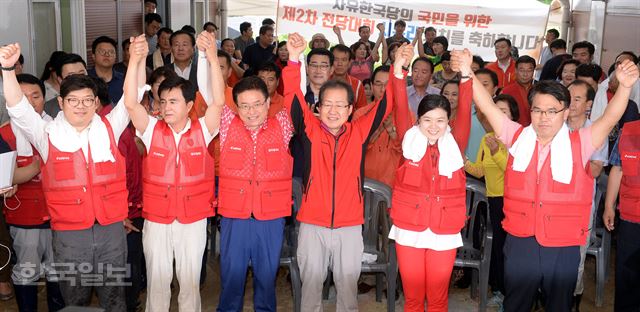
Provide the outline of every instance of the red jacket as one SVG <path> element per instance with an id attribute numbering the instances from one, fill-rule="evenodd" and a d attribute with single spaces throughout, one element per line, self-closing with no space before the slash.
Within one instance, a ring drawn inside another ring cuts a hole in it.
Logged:
<path id="1" fill-rule="evenodd" d="M 548 156 L 538 174 L 537 170 L 538 145 L 534 150 L 532 158 L 525 172 L 516 172 L 512 168 L 514 158 L 510 155 L 505 176 L 504 207 L 505 218 L 502 223 L 505 230 L 512 235 L 519 237 L 526 237 L 535 236 L 539 244 L 546 247 L 560 247 L 584 245 L 588 234 L 588 227 L 593 197 L 593 188 L 594 182 L 589 165 L 583 167 L 579 131 L 570 132 L 571 147 L 573 159 L 573 175 L 570 184 L 564 184 L 553 180 L 551 170 L 550 159 L 552 155 Z M 520 129 L 513 140 L 520 134 Z"/>
<path id="2" fill-rule="evenodd" d="M 91 158 L 87 164 L 82 149 L 72 153 L 60 151 L 49 141 L 49 153 L 47 161 L 42 165 L 42 184 L 51 218 L 51 227 L 55 230 L 81 230 L 91 228 L 97 220 L 102 225 L 107 225 L 124 220 L 127 216 L 127 199 L 125 159 L 118 150 L 110 124 L 106 118 L 101 118 L 108 129 L 111 151 L 115 158 L 115 162 L 106 162 L 94 163 Z"/>
<path id="3" fill-rule="evenodd" d="M 214 174 L 214 158 L 208 153 L 207 148 L 199 121 L 191 118 L 191 127 L 181 138 L 177 147 L 171 128 L 165 122 L 159 121 L 153 129 L 153 134 L 149 150 L 143 161 L 143 218 L 157 223 L 168 224 L 177 219 L 180 223 L 187 224 L 215 215 L 213 206 L 215 185 Z M 176 158 L 179 154 L 179 160 L 176 165 Z"/>
<path id="4" fill-rule="evenodd" d="M 640 147 L 638 144 L 638 139 L 640 136 L 640 121 L 635 121 L 626 123 L 622 130 L 620 137 L 618 146 L 622 167 L 623 174 L 620 187 L 619 210 L 622 219 L 640 224 Z"/>
<path id="5" fill-rule="evenodd" d="M 230 125 L 224 147 L 221 150 L 221 156 L 219 191 L 219 213 L 225 217 L 246 219 L 253 215 L 257 220 L 270 220 L 291 215 L 292 172 L 293 160 L 288 151 L 288 145 L 284 142 L 282 130 L 276 118 L 272 117 L 267 119 L 267 124 L 258 132 L 255 147 L 250 133 L 239 118 L 234 118 Z"/>
<path id="6" fill-rule="evenodd" d="M 313 113 L 306 104 L 302 93 L 299 89 L 300 73 L 300 67 L 298 63 L 291 62 L 283 70 L 285 85 L 285 104 L 290 110 L 290 115 L 296 132 L 304 143 L 304 148 L 306 161 L 303 176 L 303 182 L 305 186 L 303 202 L 298 214 L 298 221 L 321 226 L 335 228 L 359 225 L 364 222 L 363 209 L 363 179 L 362 164 L 367 145 L 368 138 L 380 125 L 383 120 L 391 112 L 392 106 L 386 99 L 393 98 L 394 91 L 389 83 L 385 94 L 376 107 L 363 116 L 352 122 L 346 122 L 339 134 L 335 136 L 324 128 L 320 121 Z"/>
<path id="7" fill-rule="evenodd" d="M 16 195 L 11 197 L 6 198 L 6 204 L 4 207 L 4 212 L 6 223 L 21 226 L 34 226 L 46 223 L 50 218 L 46 205 L 45 198 L 39 173 L 34 178 L 27 182 L 19 185 Z M 7 142 L 11 149 L 16 150 L 16 138 L 11 128 L 10 124 L 0 127 L 0 136 Z M 17 167 L 24 167 L 31 164 L 35 156 L 39 156 L 35 148 L 32 147 L 34 155 L 26 157 L 24 156 L 17 156 Z"/>
<path id="8" fill-rule="evenodd" d="M 512 58 L 506 72 L 504 72 L 499 66 L 497 60 L 486 65 L 485 68 L 494 71 L 498 77 L 498 88 L 504 88 L 510 84 L 515 80 L 515 62 Z"/>
<path id="9" fill-rule="evenodd" d="M 430 228 L 435 234 L 454 234 L 460 232 L 466 221 L 466 179 L 463 167 L 453 173 L 450 179 L 438 173 L 438 164 L 440 157 L 438 146 L 434 144 L 427 147 L 424 157 L 417 163 L 404 158 L 402 165 L 398 168 L 393 190 L 392 204 L 390 212 L 393 224 L 403 229 L 420 232 Z M 466 148 L 469 136 L 471 117 L 472 81 L 468 80 L 460 85 L 460 92 L 457 119 L 452 134 L 458 143 L 461 154 Z M 397 115 L 402 116 L 409 113 L 405 91 L 396 95 L 397 105 Z M 402 119 L 398 117 L 396 122 L 401 123 Z M 402 138 L 405 133 L 400 133 Z"/>
<path id="10" fill-rule="evenodd" d="M 531 84 L 526 88 L 521 85 L 516 81 L 505 87 L 500 94 L 507 94 L 512 96 L 516 101 L 518 105 L 519 113 L 519 119 L 516 121 L 524 127 L 528 126 L 531 122 L 530 108 L 528 100 L 528 93 L 531 88 L 533 84 Z"/>

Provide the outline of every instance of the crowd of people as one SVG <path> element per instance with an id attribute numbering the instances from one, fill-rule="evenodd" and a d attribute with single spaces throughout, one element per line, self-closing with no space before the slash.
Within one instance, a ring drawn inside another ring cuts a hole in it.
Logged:
<path id="1" fill-rule="evenodd" d="M 527 55 L 514 57 L 511 40 L 501 37 L 494 42 L 496 61 L 487 63 L 467 49 L 449 51 L 447 38 L 420 26 L 413 42 L 403 36 L 407 23 L 397 20 L 394 34 L 386 39 L 383 25 L 359 27 L 360 40 L 347 46 L 338 27 L 334 27 L 336 46 L 321 33 L 307 39 L 294 32 L 284 42 L 275 40 L 273 19 L 264 20 L 255 39 L 250 22 L 240 24 L 240 37 L 217 40 L 218 26 L 208 21 L 198 35 L 191 25 L 175 31 L 164 26 L 151 0 L 145 2 L 144 33 L 121 42 L 123 62 L 116 63 L 117 41 L 102 35 L 91 45 L 92 68 L 77 54 L 55 51 L 40 78 L 23 72 L 19 43 L 4 43 L 0 50 L 2 81 L 0 120 L 0 152 L 17 151 L 14 186 L 5 190 L 0 242 L 15 254 L 15 264 L 0 268 L 0 300 L 15 298 L 20 311 L 37 311 L 40 281 L 45 280 L 48 310 L 89 305 L 94 290 L 100 306 L 108 311 L 139 311 L 141 290 L 146 289 L 146 311 L 169 311 L 174 273 L 179 285 L 179 311 L 201 311 L 201 288 L 206 275 L 208 229 L 219 230 L 212 217 L 220 216 L 220 290 L 217 311 L 242 311 L 247 271 L 252 268 L 255 311 L 276 311 L 276 280 L 286 220 L 292 216 L 292 179 L 302 180 L 303 196 L 296 218 L 299 224 L 296 255 L 302 283 L 302 311 L 322 311 L 323 285 L 329 271 L 334 275 L 338 311 L 358 311 L 359 281 L 364 250 L 362 233 L 365 177 L 383 182 L 394 190 L 388 213 L 393 226 L 384 235 L 395 241 L 406 311 L 446 311 L 457 248 L 462 246 L 461 230 L 467 222 L 466 179 L 484 179 L 494 235 L 490 270 L 491 302 L 505 311 L 530 311 L 540 296 L 546 311 L 579 311 L 586 249 L 593 226 L 595 179 L 609 172 L 603 221 L 609 231 L 617 230 L 615 311 L 636 311 L 640 305 L 640 263 L 636 261 L 640 248 L 639 162 L 640 144 L 638 57 L 632 52 L 622 51 L 608 71 L 593 63 L 594 45 L 585 41 L 573 43 L 570 55 L 557 30 L 548 30 L 540 62 Z"/>

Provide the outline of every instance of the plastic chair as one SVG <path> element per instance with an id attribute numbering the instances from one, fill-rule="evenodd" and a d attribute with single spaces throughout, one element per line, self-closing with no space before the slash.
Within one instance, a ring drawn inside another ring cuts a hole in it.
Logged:
<path id="1" fill-rule="evenodd" d="M 488 284 L 493 234 L 488 212 L 488 205 L 484 183 L 473 179 L 467 179 L 466 187 L 467 191 L 466 199 L 468 220 L 461 232 L 463 242 L 463 246 L 458 249 L 454 266 L 472 268 L 472 281 L 470 289 L 472 299 L 477 297 L 479 287 L 480 298 L 479 311 L 486 311 L 488 298 Z M 474 228 L 477 226 L 481 227 L 478 229 Z M 481 209 L 485 209 L 483 214 Z"/>
<path id="2" fill-rule="evenodd" d="M 601 220 L 597 217 L 601 215 L 599 207 L 604 204 L 605 194 L 607 186 L 607 176 L 603 174 L 597 181 L 597 186 L 594 200 L 595 206 L 592 217 L 593 219 L 593 226 L 591 230 L 589 245 L 587 249 L 587 254 L 596 257 L 596 294 L 595 303 L 597 307 L 602 307 L 604 302 L 604 289 L 608 274 L 608 269 L 611 247 L 611 234 L 604 226 Z"/>
<path id="3" fill-rule="evenodd" d="M 396 283 L 398 272 L 398 268 L 395 245 L 395 241 L 391 240 L 381 240 L 387 244 L 385 249 L 381 248 L 380 239 L 381 235 L 386 236 L 388 232 L 380 232 L 381 227 L 380 220 L 385 220 L 382 222 L 388 222 L 388 218 L 383 215 L 381 219 L 380 213 L 386 214 L 386 209 L 391 205 L 391 189 L 386 184 L 370 179 L 365 179 L 364 188 L 364 225 L 363 230 L 364 248 L 364 252 L 370 254 L 375 254 L 377 257 L 375 263 L 362 263 L 362 267 L 361 272 L 368 273 L 376 273 L 376 301 L 380 302 L 382 297 L 382 275 L 386 276 L 387 288 L 387 311 L 391 312 L 395 310 L 395 301 Z"/>

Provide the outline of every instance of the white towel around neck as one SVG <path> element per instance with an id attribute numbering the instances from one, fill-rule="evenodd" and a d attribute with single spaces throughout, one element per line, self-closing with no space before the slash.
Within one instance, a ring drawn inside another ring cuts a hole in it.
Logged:
<path id="1" fill-rule="evenodd" d="M 552 140 L 550 148 L 550 158 L 552 177 L 555 181 L 566 184 L 571 183 L 573 164 L 573 160 L 571 147 L 571 143 L 569 135 L 569 129 L 565 122 L 562 127 Z M 509 152 L 514 158 L 512 169 L 519 172 L 524 172 L 531 161 L 537 142 L 537 136 L 533 127 L 530 125 L 523 129 L 518 138 L 509 150 Z"/>
<path id="2" fill-rule="evenodd" d="M 448 178 L 452 178 L 452 173 L 463 167 L 464 163 L 459 147 L 451 133 L 451 128 L 448 126 L 443 136 L 438 139 L 437 143 L 440 156 L 438 163 L 438 168 L 439 174 Z M 402 144 L 403 155 L 405 158 L 418 163 L 423 157 L 429 144 L 427 137 L 423 135 L 418 126 L 414 126 L 405 133 Z"/>
<path id="3" fill-rule="evenodd" d="M 16 151 L 18 156 L 28 157 L 33 156 L 33 150 L 32 146 L 26 137 L 20 129 L 16 126 L 14 122 L 11 122 L 10 125 L 16 140 Z M 48 123 L 54 120 L 47 114 L 44 111 L 42 114 L 42 119 Z"/>
<path id="4" fill-rule="evenodd" d="M 62 110 L 53 121 L 46 126 L 45 130 L 48 134 L 51 144 L 63 152 L 76 152 L 82 148 L 82 144 L 81 140 L 77 139 L 77 131 L 66 119 Z M 88 132 L 88 139 L 91 160 L 95 163 L 111 161 L 109 162 L 115 162 L 115 158 L 111 151 L 109 135 L 107 128 L 100 116 L 96 113 L 93 117 L 89 125 Z"/>

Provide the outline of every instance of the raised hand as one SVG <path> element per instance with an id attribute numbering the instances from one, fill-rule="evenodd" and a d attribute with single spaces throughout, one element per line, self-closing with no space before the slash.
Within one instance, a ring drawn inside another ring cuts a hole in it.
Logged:
<path id="1" fill-rule="evenodd" d="M 396 52 L 396 56 L 394 64 L 394 67 L 397 68 L 403 67 L 408 67 L 413 58 L 414 54 L 413 47 L 412 45 L 405 43 L 403 43 L 398 49 Z"/>
<path id="2" fill-rule="evenodd" d="M 299 55 L 303 53 L 306 48 L 307 43 L 305 39 L 301 35 L 296 33 L 289 34 L 286 46 L 289 53 L 289 60 L 297 62 L 299 59 Z"/>
<path id="3" fill-rule="evenodd" d="M 425 28 L 423 27 L 418 27 L 416 30 L 416 36 L 419 36 L 417 37 L 421 36 L 424 32 Z"/>
<path id="4" fill-rule="evenodd" d="M 146 59 L 148 52 L 148 45 L 144 33 L 136 37 L 130 37 L 129 54 L 130 52 L 130 61 L 136 63 Z"/>
<path id="5" fill-rule="evenodd" d="M 464 76 L 468 76 L 472 72 L 471 67 L 473 57 L 471 53 L 468 49 L 460 50 L 456 50 L 454 49 L 451 53 L 451 66 L 452 70 L 456 72 L 460 72 Z"/>
<path id="6" fill-rule="evenodd" d="M 384 33 L 385 31 L 385 27 L 383 23 L 378 23 L 376 26 L 376 27 L 380 32 Z"/>
<path id="7" fill-rule="evenodd" d="M 202 31 L 198 36 L 196 42 L 197 46 L 199 50 L 205 52 L 207 60 L 210 62 L 217 60 L 217 47 L 216 42 L 215 35 L 205 31 Z"/>
<path id="8" fill-rule="evenodd" d="M 342 35 L 341 34 L 341 29 L 336 25 L 334 25 L 333 28 L 333 32 L 338 36 Z"/>
<path id="9" fill-rule="evenodd" d="M 0 65 L 3 67 L 11 67 L 15 65 L 19 58 L 21 51 L 19 43 L 14 43 L 1 47 L 0 48 Z"/>
<path id="10" fill-rule="evenodd" d="M 638 79 L 639 72 L 637 67 L 634 63 L 629 60 L 625 60 L 620 64 L 616 68 L 615 74 L 618 81 L 619 81 L 619 85 L 627 88 L 631 88 Z"/>

